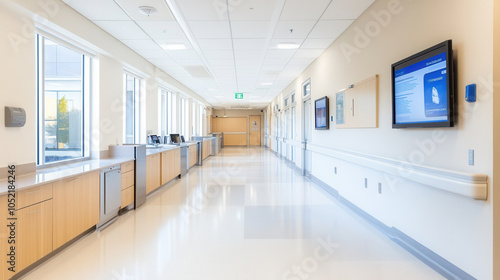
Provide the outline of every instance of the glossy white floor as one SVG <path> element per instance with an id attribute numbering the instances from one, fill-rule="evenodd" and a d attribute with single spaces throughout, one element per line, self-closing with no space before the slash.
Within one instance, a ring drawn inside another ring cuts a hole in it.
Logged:
<path id="1" fill-rule="evenodd" d="M 345 208 L 334 201 L 307 179 L 301 176 L 268 151 L 260 148 L 225 148 L 221 154 L 205 161 L 202 167 L 194 167 L 183 179 L 172 182 L 148 199 L 147 203 L 135 211 L 128 212 L 112 225 L 100 232 L 95 232 L 69 247 L 26 276 L 24 279 L 92 279 L 115 280 L 150 279 L 258 280 L 347 279 L 445 279 Z"/>

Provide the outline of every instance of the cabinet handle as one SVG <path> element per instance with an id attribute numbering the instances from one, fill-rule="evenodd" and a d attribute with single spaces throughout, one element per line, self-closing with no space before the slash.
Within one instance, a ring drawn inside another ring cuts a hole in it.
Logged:
<path id="1" fill-rule="evenodd" d="M 42 210 L 39 209 L 37 210 L 36 210 L 32 212 L 28 213 L 28 215 L 34 214 L 39 212 Z"/>
<path id="2" fill-rule="evenodd" d="M 37 189 L 39 190 L 28 192 L 26 192 L 27 195 L 36 193 L 40 191 L 42 189 Z"/>

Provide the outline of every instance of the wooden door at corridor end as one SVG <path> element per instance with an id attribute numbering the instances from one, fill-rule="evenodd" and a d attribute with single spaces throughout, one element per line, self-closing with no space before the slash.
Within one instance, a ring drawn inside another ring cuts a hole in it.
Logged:
<path id="1" fill-rule="evenodd" d="M 250 124 L 249 126 L 250 128 L 249 139 L 250 137 L 250 146 L 260 146 L 261 144 L 261 117 L 262 116 L 259 115 L 255 116 L 250 116 L 249 120 Z"/>

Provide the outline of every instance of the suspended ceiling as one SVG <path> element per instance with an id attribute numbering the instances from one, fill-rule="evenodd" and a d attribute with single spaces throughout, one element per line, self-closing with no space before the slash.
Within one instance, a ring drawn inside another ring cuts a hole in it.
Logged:
<path id="1" fill-rule="evenodd" d="M 236 108 L 261 108 L 270 103 L 272 99 L 288 85 L 328 47 L 342 32 L 372 4 L 375 0 L 65 0 L 67 4 L 139 54 L 201 96 L 215 107 Z M 156 8 L 158 12 L 150 17 L 139 12 L 138 6 L 151 6 Z M 235 93 L 244 93 L 244 99 L 235 99 Z"/>

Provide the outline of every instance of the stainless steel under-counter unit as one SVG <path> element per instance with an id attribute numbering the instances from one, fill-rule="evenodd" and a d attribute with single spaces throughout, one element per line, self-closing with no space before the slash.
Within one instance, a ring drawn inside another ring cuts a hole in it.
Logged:
<path id="1" fill-rule="evenodd" d="M 146 192 L 146 145 L 138 144 L 126 144 L 122 145 L 113 145 L 109 146 L 110 157 L 115 158 L 135 158 L 135 169 L 134 204 L 134 208 L 136 209 L 145 203 L 147 195 Z"/>
<path id="2" fill-rule="evenodd" d="M 100 171 L 100 221 L 96 228 L 101 228 L 109 224 L 115 220 L 118 216 L 119 211 L 121 204 L 121 165 L 115 165 L 117 166 L 108 167 Z"/>

